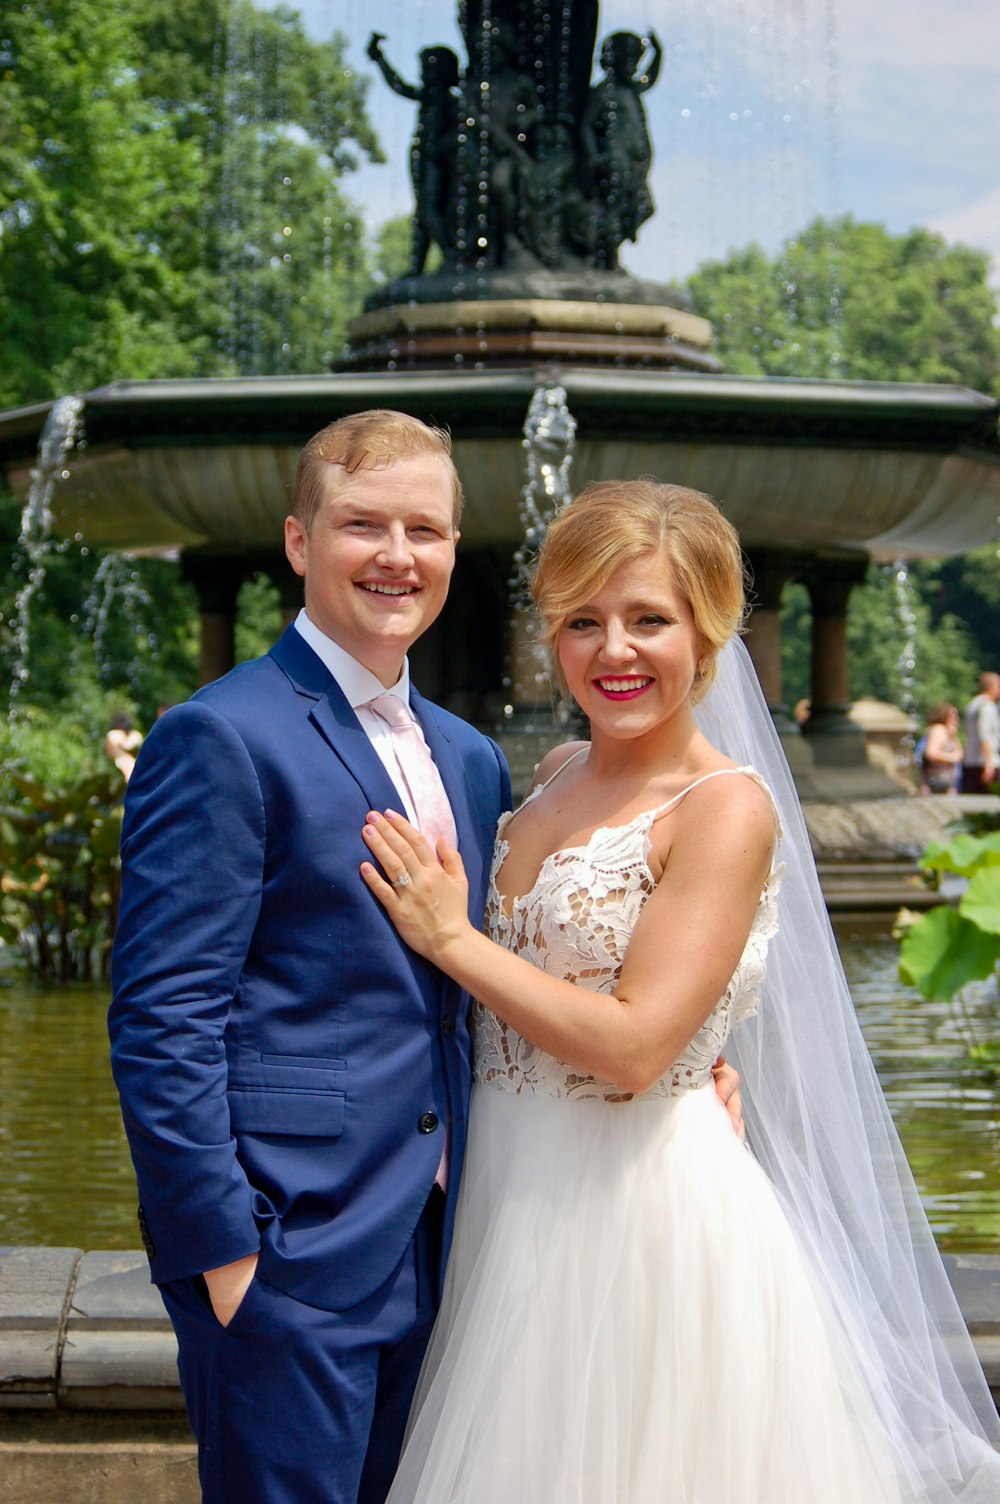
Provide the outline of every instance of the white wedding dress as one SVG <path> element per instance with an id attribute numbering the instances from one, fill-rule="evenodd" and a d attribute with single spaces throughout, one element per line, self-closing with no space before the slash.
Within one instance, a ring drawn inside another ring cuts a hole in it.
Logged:
<path id="1" fill-rule="evenodd" d="M 443 1303 L 423 1372 L 390 1504 L 897 1504 L 904 1499 L 871 1416 L 862 1357 L 843 1336 L 768 1178 L 735 1133 L 715 1093 L 711 1069 L 733 1026 L 756 1010 L 770 938 L 776 933 L 780 866 L 765 885 L 744 954 L 723 998 L 673 1068 L 642 1097 L 632 1097 L 557 1062 L 477 1005 L 474 1085 L 467 1152 Z M 491 937 L 551 973 L 598 992 L 612 993 L 638 913 L 655 886 L 648 865 L 651 827 L 676 800 L 548 857 L 533 888 L 505 911 L 495 883 L 507 851 L 503 822 L 499 834 L 487 915 Z"/>

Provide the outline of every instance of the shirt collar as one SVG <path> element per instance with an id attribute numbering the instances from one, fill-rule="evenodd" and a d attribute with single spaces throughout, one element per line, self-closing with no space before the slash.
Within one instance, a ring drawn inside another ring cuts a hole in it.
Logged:
<path id="1" fill-rule="evenodd" d="M 410 688 L 408 659 L 404 659 L 403 667 L 399 680 L 387 690 L 374 674 L 314 624 L 303 606 L 292 624 L 332 674 L 353 709 L 363 706 L 377 696 L 386 692 L 396 694 L 405 704 L 409 703 Z"/>

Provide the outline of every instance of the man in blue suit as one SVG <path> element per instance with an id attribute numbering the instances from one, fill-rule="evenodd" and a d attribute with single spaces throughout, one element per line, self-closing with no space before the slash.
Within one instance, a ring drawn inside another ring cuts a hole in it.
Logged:
<path id="1" fill-rule="evenodd" d="M 305 609 L 265 658 L 243 665 L 160 718 L 142 749 L 128 792 L 122 844 L 122 903 L 113 966 L 112 1059 L 139 1184 L 143 1245 L 177 1331 L 182 1386 L 196 1436 L 205 1504 L 375 1504 L 385 1498 L 438 1295 L 463 1153 L 470 1079 L 467 996 L 404 946 L 358 873 L 368 853 L 360 836 L 368 810 L 401 806 L 420 823 L 389 734 L 368 703 L 388 690 L 408 702 L 444 786 L 470 882 L 470 915 L 481 920 L 497 817 L 510 803 L 509 775 L 498 747 L 409 687 L 406 653 L 444 605 L 454 563 L 461 490 L 446 435 L 401 414 L 369 411 L 334 423 L 310 440 L 300 460 L 286 536 L 287 557 L 305 584 Z"/>

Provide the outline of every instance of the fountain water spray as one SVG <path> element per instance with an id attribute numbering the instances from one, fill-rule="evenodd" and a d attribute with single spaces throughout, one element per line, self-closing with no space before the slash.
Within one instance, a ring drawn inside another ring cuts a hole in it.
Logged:
<path id="1" fill-rule="evenodd" d="M 900 683 L 900 707 L 912 721 L 916 721 L 916 676 L 917 620 L 913 604 L 914 588 L 910 579 L 908 566 L 905 560 L 895 560 L 888 568 L 894 596 L 897 618 L 902 629 L 903 641 L 896 665 Z M 899 758 L 900 765 L 912 762 L 916 743 L 913 733 L 909 733 L 901 740 Z"/>
<path id="2" fill-rule="evenodd" d="M 526 583 L 531 564 L 543 540 L 548 522 L 572 499 L 569 481 L 577 424 L 568 406 L 566 390 L 560 386 L 538 386 L 529 405 L 523 429 L 527 476 L 520 498 L 520 515 L 524 536 L 515 556 L 519 580 Z"/>
<path id="3" fill-rule="evenodd" d="M 568 406 L 566 390 L 561 386 L 537 386 L 529 404 L 522 432 L 526 463 L 526 479 L 521 491 L 519 506 L 522 538 L 514 554 L 514 568 L 510 584 L 510 599 L 515 612 L 515 627 L 511 653 L 513 703 L 504 705 L 505 719 L 510 722 L 520 705 L 529 709 L 523 731 L 534 732 L 533 707 L 547 697 L 548 671 L 540 651 L 536 621 L 530 608 L 529 582 L 531 570 L 550 520 L 572 499 L 569 478 L 577 424 Z M 547 718 L 551 730 L 551 713 Z"/>
<path id="4" fill-rule="evenodd" d="M 68 478 L 67 457 L 75 446 L 81 429 L 84 400 L 76 395 L 57 399 L 49 412 L 39 441 L 37 463 L 31 474 L 31 483 L 22 513 L 19 545 L 27 562 L 27 577 L 16 595 L 13 638 L 14 656 L 10 696 L 10 720 L 15 720 L 17 698 L 29 675 L 30 604 L 44 580 L 46 556 L 52 529 L 51 501 L 56 484 Z"/>

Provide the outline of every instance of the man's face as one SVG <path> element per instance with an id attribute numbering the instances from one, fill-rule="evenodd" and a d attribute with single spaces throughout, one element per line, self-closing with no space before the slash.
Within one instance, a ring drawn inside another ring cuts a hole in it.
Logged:
<path id="1" fill-rule="evenodd" d="M 293 570 L 304 578 L 306 606 L 313 623 L 371 671 L 387 687 L 397 682 L 407 650 L 438 616 L 445 602 L 454 564 L 458 534 L 454 527 L 451 470 L 443 455 L 421 454 L 395 461 L 385 468 L 360 470 L 351 475 L 339 467 L 331 467 L 331 478 L 308 534 L 299 520 L 288 516 L 285 526 L 286 553 Z"/>

